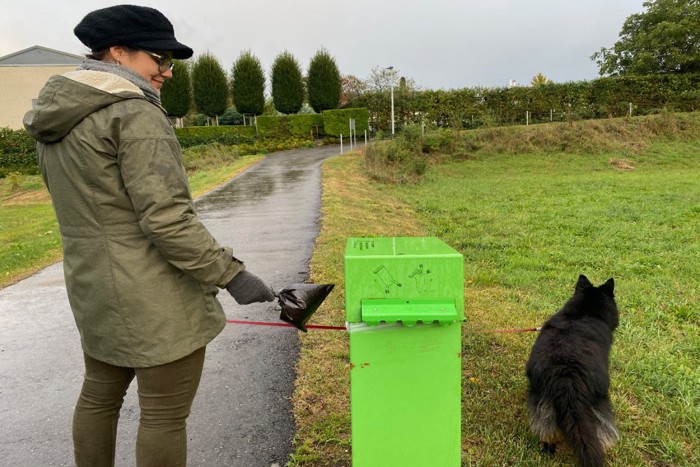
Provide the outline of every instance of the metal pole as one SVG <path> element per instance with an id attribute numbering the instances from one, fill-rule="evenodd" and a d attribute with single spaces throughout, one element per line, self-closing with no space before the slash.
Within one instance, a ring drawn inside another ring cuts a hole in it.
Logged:
<path id="1" fill-rule="evenodd" d="M 393 88 L 394 90 L 393 81 L 393 71 L 392 71 L 391 92 L 391 131 L 393 136 L 395 133 L 395 127 L 394 108 L 394 93 Z"/>
<path id="2" fill-rule="evenodd" d="M 344 135 L 340 134 L 340 153 L 342 156 L 343 152 L 343 136 Z"/>
<path id="3" fill-rule="evenodd" d="M 356 149 L 357 148 L 356 135 L 355 121 L 354 119 L 350 119 L 350 131 L 351 147 Z"/>
<path id="4" fill-rule="evenodd" d="M 365 147 L 366 147 L 368 143 L 367 134 L 367 130 L 364 130 Z"/>
<path id="5" fill-rule="evenodd" d="M 395 133 L 395 129 L 394 106 L 394 94 L 393 90 L 394 86 L 394 68 L 395 67 L 391 66 L 386 68 L 391 74 L 390 78 L 391 100 L 391 131 L 392 137 Z"/>
<path id="6" fill-rule="evenodd" d="M 632 114 L 632 104 L 630 101 L 629 106 L 629 115 L 631 118 Z"/>

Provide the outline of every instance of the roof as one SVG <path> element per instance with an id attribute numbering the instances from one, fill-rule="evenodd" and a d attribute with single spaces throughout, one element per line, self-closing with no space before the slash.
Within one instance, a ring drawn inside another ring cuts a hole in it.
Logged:
<path id="1" fill-rule="evenodd" d="M 36 45 L 31 47 L 0 57 L 0 66 L 36 66 L 59 65 L 76 65 L 81 63 L 85 57 L 56 50 Z"/>

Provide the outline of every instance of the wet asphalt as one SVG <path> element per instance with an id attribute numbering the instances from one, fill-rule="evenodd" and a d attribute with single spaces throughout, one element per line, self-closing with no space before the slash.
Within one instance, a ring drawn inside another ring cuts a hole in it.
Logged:
<path id="1" fill-rule="evenodd" d="M 0 290 L 0 466 L 73 466 L 71 432 L 72 411 L 82 383 L 83 365 L 79 338 L 68 303 L 61 263 L 57 263 L 14 285 Z M 291 403 L 299 345 L 298 331 L 288 328 L 228 324 L 222 333 L 208 345 L 202 381 L 188 421 L 188 466 L 283 467 L 291 451 L 294 431 Z M 338 145 L 273 153 L 224 186 L 196 200 L 197 210 L 204 223 L 221 244 L 232 247 L 235 255 L 246 263 L 248 270 L 260 276 L 276 289 L 307 280 L 309 261 L 318 232 L 321 200 L 320 166 L 323 160 L 339 154 Z M 119 421 L 116 466 L 133 466 L 139 413 L 135 380 L 128 391 Z M 274 304 L 239 305 L 223 290 L 219 298 L 229 319 L 278 322 L 279 310 Z"/>

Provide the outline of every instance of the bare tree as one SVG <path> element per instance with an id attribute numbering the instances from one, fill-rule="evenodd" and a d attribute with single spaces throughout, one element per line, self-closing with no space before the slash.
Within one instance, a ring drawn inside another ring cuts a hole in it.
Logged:
<path id="1" fill-rule="evenodd" d="M 382 68 L 377 66 L 372 68 L 369 77 L 365 80 L 368 91 L 388 91 L 393 83 L 394 88 L 398 88 L 402 81 L 405 81 L 405 88 L 414 90 L 417 89 L 416 82 L 412 79 L 401 76 L 399 70 L 395 69 Z"/>

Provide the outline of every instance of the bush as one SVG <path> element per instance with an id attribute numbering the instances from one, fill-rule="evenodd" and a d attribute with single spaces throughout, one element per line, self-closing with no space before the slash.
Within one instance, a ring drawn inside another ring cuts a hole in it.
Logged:
<path id="1" fill-rule="evenodd" d="M 337 137 L 341 135 L 349 136 L 349 119 L 355 119 L 356 126 L 355 130 L 358 135 L 369 129 L 368 124 L 368 110 L 365 108 L 346 108 L 348 109 L 328 110 L 323 112 L 323 123 L 325 134 Z"/>
<path id="2" fill-rule="evenodd" d="M 223 145 L 219 143 L 213 143 L 204 145 L 190 147 L 183 150 L 183 164 L 186 170 L 190 174 L 197 171 L 220 166 L 229 163 L 239 157 L 240 151 L 237 147 Z"/>
<path id="3" fill-rule="evenodd" d="M 284 135 L 289 135 L 289 131 L 286 123 L 287 121 L 285 116 L 261 115 L 256 118 L 258 133 L 261 137 L 280 137 Z"/>
<path id="4" fill-rule="evenodd" d="M 235 108 L 229 107 L 223 115 L 218 118 L 219 125 L 243 125 L 243 115 L 236 110 Z"/>
<path id="5" fill-rule="evenodd" d="M 317 137 L 324 134 L 324 129 L 323 116 L 320 114 L 301 114 L 289 116 L 289 130 L 291 135 L 303 138 L 308 136 L 311 140 L 311 133 Z"/>
<path id="6" fill-rule="evenodd" d="M 426 154 L 441 153 L 445 153 L 450 151 L 453 149 L 455 140 L 453 131 L 446 129 L 439 129 L 435 131 L 427 133 L 422 140 L 422 152 Z"/>
<path id="7" fill-rule="evenodd" d="M 264 141 L 260 140 L 235 146 L 225 145 L 218 143 L 213 143 L 194 146 L 183 149 L 183 164 L 189 175 L 198 171 L 219 167 L 229 164 L 240 156 L 256 154 L 264 154 L 270 152 L 286 150 L 304 147 L 308 147 L 312 144 L 308 141 L 297 138 L 289 138 L 285 139 L 270 139 Z"/>
<path id="8" fill-rule="evenodd" d="M 324 133 L 324 129 L 323 118 L 321 114 L 296 114 L 298 115 L 278 116 L 261 116 L 257 117 L 258 132 L 260 136 L 268 138 L 278 138 L 295 137 L 312 139 L 310 137 L 312 132 L 317 137 Z"/>
<path id="9" fill-rule="evenodd" d="M 239 145 L 238 149 L 241 155 L 260 154 L 264 154 L 270 152 L 282 151 L 287 150 L 305 147 L 313 147 L 314 143 L 306 139 L 292 137 L 290 138 L 285 138 L 265 139 L 256 141 L 253 143 Z"/>
<path id="10" fill-rule="evenodd" d="M 416 126 L 408 126 L 392 140 L 377 141 L 368 147 L 365 157 L 365 164 L 367 172 L 373 179 L 388 183 L 417 183 L 427 170 L 429 160 L 423 149 L 423 138 L 421 128 Z"/>
<path id="11" fill-rule="evenodd" d="M 210 126 L 206 127 L 195 127 L 175 128 L 175 132 L 181 146 L 185 148 L 207 144 L 216 143 L 226 145 L 236 145 L 253 142 L 255 139 L 255 128 L 249 126 L 245 127 L 241 126 Z"/>
<path id="12" fill-rule="evenodd" d="M 9 128 L 0 128 L 0 152 L 8 154 L 18 154 L 22 155 L 31 153 L 35 153 L 36 147 L 36 141 L 24 130 L 13 130 Z"/>
<path id="13" fill-rule="evenodd" d="M 38 174 L 38 167 L 36 151 L 36 143 L 32 137 L 24 130 L 13 130 L 9 128 L 0 128 L 0 178 L 4 178 L 8 173 L 15 172 L 22 174 Z"/>
<path id="14" fill-rule="evenodd" d="M 401 127 L 407 124 L 424 122 L 441 127 L 472 128 L 526 123 L 526 111 L 531 123 L 629 116 L 631 102 L 633 115 L 645 115 L 659 112 L 665 109 L 681 112 L 691 112 L 700 109 L 700 73 L 690 74 L 678 74 L 606 77 L 590 81 L 555 83 L 535 87 L 485 88 L 446 90 L 427 90 L 404 93 L 395 91 L 396 126 Z M 390 127 L 390 92 L 365 92 L 348 105 L 367 108 L 373 128 L 385 130 Z"/>

